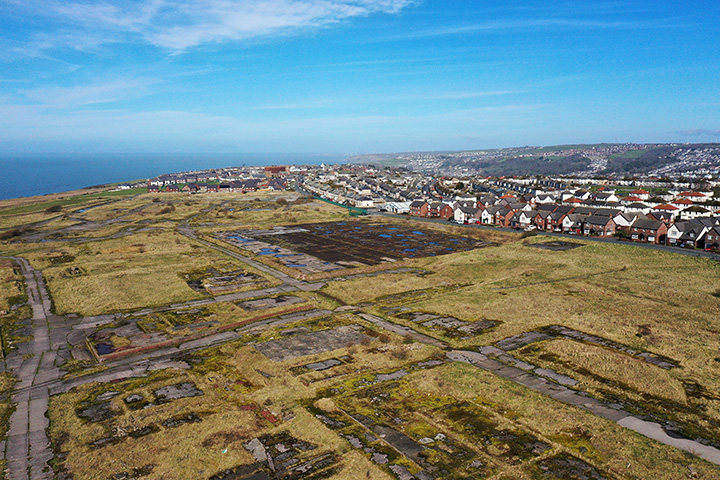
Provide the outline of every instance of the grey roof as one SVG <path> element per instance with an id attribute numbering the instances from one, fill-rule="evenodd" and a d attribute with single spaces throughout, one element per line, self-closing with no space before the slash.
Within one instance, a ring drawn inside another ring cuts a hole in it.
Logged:
<path id="1" fill-rule="evenodd" d="M 657 220 L 653 220 L 648 218 L 638 218 L 632 223 L 632 228 L 636 228 L 652 230 L 657 230 L 662 226 L 663 222 Z"/>

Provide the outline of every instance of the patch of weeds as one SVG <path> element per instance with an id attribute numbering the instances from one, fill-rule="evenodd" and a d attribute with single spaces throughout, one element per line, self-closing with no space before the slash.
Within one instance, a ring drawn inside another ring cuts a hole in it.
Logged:
<path id="1" fill-rule="evenodd" d="M 552 436 L 549 436 L 549 439 L 558 443 L 571 450 L 594 460 L 601 460 L 591 442 L 592 434 L 583 427 L 579 426 L 574 428 Z"/>
<path id="2" fill-rule="evenodd" d="M 64 254 L 52 257 L 51 257 L 47 260 L 53 265 L 57 265 L 65 263 L 73 262 L 76 258 L 76 257 L 70 254 Z"/>
<path id="3" fill-rule="evenodd" d="M 610 480 L 614 478 L 608 474 L 599 470 L 582 460 L 569 454 L 562 453 L 549 457 L 538 462 L 529 469 L 533 479 L 541 480 Z"/>

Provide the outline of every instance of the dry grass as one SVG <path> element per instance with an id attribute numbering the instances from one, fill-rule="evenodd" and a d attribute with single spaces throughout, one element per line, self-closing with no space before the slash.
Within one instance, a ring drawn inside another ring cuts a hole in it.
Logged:
<path id="1" fill-rule="evenodd" d="M 560 324 L 639 348 L 644 348 L 680 361 L 691 376 L 706 380 L 713 388 L 720 389 L 720 381 L 715 374 L 717 353 L 720 349 L 720 329 L 716 320 L 720 312 L 720 299 L 711 295 L 717 287 L 711 279 L 720 278 L 720 264 L 704 259 L 622 245 L 591 243 L 575 250 L 555 252 L 531 248 L 518 242 L 500 246 L 416 260 L 409 265 L 433 271 L 433 275 L 425 277 L 383 275 L 331 283 L 326 291 L 348 303 L 396 292 L 446 283 L 473 283 L 467 287 L 407 305 L 412 308 L 471 321 L 485 318 L 502 322 L 495 330 L 468 341 L 455 341 L 456 346 L 493 343 L 503 338 L 547 325 Z M 653 334 L 640 338 L 636 336 L 641 326 L 648 326 Z M 535 237 L 532 241 L 547 241 L 548 237 Z"/>
<path id="2" fill-rule="evenodd" d="M 83 316 L 115 311 L 140 309 L 144 306 L 165 305 L 204 297 L 188 287 L 182 274 L 217 264 L 234 264 L 236 269 L 243 269 L 244 265 L 208 248 L 195 244 L 177 233 L 161 231 L 139 233 L 124 238 L 66 246 L 62 249 L 36 252 L 27 256 L 33 264 L 44 272 L 58 313 L 77 312 Z M 54 266 L 50 262 L 50 258 L 57 256 L 60 251 L 76 257 L 72 262 Z M 71 276 L 66 273 L 69 266 L 76 266 L 82 269 L 85 275 Z"/>
<path id="3" fill-rule="evenodd" d="M 544 438 L 609 471 L 618 478 L 651 478 L 655 480 L 673 480 L 686 477 L 690 465 L 698 474 L 698 478 L 716 478 L 717 467 L 668 446 L 660 444 L 619 426 L 614 423 L 545 396 L 466 364 L 454 363 L 424 372 L 418 372 L 407 377 L 410 386 L 431 395 L 447 395 L 476 402 L 529 429 Z M 583 454 L 579 446 L 584 446 L 588 450 Z M 585 432 L 586 436 L 578 437 L 578 432 Z"/>
<path id="4" fill-rule="evenodd" d="M 687 401 L 685 391 L 681 383 L 668 371 L 649 364 L 645 361 L 603 348 L 564 339 L 542 342 L 538 355 L 533 357 L 533 362 L 570 375 L 571 377 L 581 379 L 583 389 L 594 388 L 605 385 L 582 373 L 578 373 L 577 369 L 581 369 L 606 379 L 623 384 L 636 391 L 671 400 L 683 404 Z M 556 356 L 557 361 L 543 362 L 542 352 Z"/>
<path id="5" fill-rule="evenodd" d="M 273 200 L 265 202 L 230 202 L 198 217 L 193 221 L 198 224 L 208 223 L 230 225 L 239 228 L 269 228 L 281 225 L 287 225 L 347 220 L 349 217 L 347 209 L 319 201 L 281 206 Z"/>
<path id="6" fill-rule="evenodd" d="M 72 392 L 54 397 L 51 402 L 50 414 L 51 422 L 50 435 L 54 440 L 65 439 L 60 449 L 69 453 L 64 467 L 77 479 L 96 478 L 94 471 L 107 475 L 151 464 L 157 465 L 148 479 L 175 478 L 207 478 L 215 473 L 235 466 L 255 462 L 241 444 L 263 434 L 286 431 L 295 437 L 318 445 L 320 451 L 333 451 L 341 457 L 342 470 L 333 478 L 350 480 L 355 478 L 388 479 L 386 475 L 362 455 L 352 451 L 349 445 L 302 407 L 300 402 L 316 396 L 316 387 L 303 385 L 302 380 L 288 373 L 289 362 L 272 362 L 250 346 L 227 344 L 201 352 L 197 357 L 209 362 L 207 370 L 174 371 L 166 371 L 153 374 L 156 379 L 149 384 L 133 386 L 134 380 L 125 385 L 101 387 L 103 391 L 120 388 L 124 393 L 112 400 L 112 405 L 121 414 L 104 424 L 83 422 L 74 414 L 77 404 L 98 386 L 94 384 L 83 386 Z M 171 403 L 130 412 L 121 401 L 123 397 L 133 391 L 149 396 L 151 391 L 158 387 L 190 380 L 206 393 L 199 397 L 178 400 Z M 203 422 L 165 430 L 137 439 L 126 439 L 119 444 L 91 450 L 89 443 L 105 436 L 118 427 L 130 431 L 146 425 L 157 424 L 170 417 L 190 413 L 203 413 Z M 276 418 L 284 419 L 279 425 L 273 426 L 254 411 L 244 411 L 238 407 L 248 404 L 259 405 L 269 410 Z M 253 386 L 237 388 L 235 383 L 239 378 Z M 334 355 L 346 354 L 348 349 L 339 349 Z M 262 376 L 258 370 L 273 377 Z"/>
<path id="7" fill-rule="evenodd" d="M 10 297 L 16 296 L 22 294 L 22 292 L 18 286 L 17 281 L 18 280 L 15 274 L 12 262 L 8 260 L 0 260 L 0 310 L 6 310 L 10 307 L 9 302 Z"/>

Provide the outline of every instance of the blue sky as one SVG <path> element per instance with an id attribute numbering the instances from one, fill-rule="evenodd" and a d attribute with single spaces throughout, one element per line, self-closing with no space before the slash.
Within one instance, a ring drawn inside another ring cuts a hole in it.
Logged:
<path id="1" fill-rule="evenodd" d="M 720 3 L 714 1 L 516 1 L 512 2 L 407 0 L 111 0 L 103 1 L 5 0 L 0 5 L 0 153 L 267 152 L 355 153 L 465 149 L 592 142 L 700 142 L 720 139 Z"/>

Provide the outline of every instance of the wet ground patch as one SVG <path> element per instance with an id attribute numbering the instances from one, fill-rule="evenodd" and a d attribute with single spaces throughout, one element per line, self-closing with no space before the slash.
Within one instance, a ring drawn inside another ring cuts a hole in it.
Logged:
<path id="1" fill-rule="evenodd" d="M 352 326 L 343 326 L 332 329 L 294 335 L 279 339 L 261 343 L 254 345 L 257 350 L 275 362 L 279 362 L 304 356 L 317 354 L 371 341 L 370 337 L 362 333 L 362 327 L 356 325 Z"/>
<path id="2" fill-rule="evenodd" d="M 217 234 L 219 238 L 238 247 L 263 256 L 269 256 L 287 266 L 309 274 L 346 268 L 373 265 L 408 258 L 418 258 L 441 255 L 485 247 L 493 244 L 466 237 L 415 227 L 387 224 L 344 221 L 340 222 L 297 225 L 290 227 L 278 227 L 267 230 L 245 230 Z"/>

